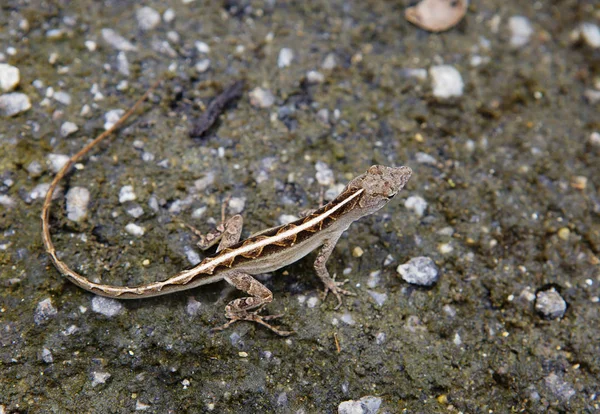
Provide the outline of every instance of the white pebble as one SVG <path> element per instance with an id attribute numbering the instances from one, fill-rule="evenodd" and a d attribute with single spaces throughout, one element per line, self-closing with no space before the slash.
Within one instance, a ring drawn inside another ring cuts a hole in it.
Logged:
<path id="1" fill-rule="evenodd" d="M 88 189 L 83 187 L 73 187 L 69 189 L 66 195 L 66 202 L 67 218 L 73 221 L 78 222 L 82 220 L 86 217 L 88 210 L 88 206 L 90 199 L 90 193 Z"/>
<path id="2" fill-rule="evenodd" d="M 163 14 L 163 20 L 167 23 L 169 23 L 175 19 L 175 13 L 173 9 L 169 8 Z"/>
<path id="3" fill-rule="evenodd" d="M 232 197 L 229 201 L 228 206 L 229 212 L 234 215 L 237 214 L 241 213 L 244 209 L 246 200 L 246 198 L 240 197 Z"/>
<path id="4" fill-rule="evenodd" d="M 123 307 L 121 302 L 111 298 L 100 296 L 94 296 L 92 299 L 92 310 L 97 313 L 99 313 L 108 317 L 112 317 L 116 315 L 121 311 Z"/>
<path id="5" fill-rule="evenodd" d="M 414 78 L 420 81 L 423 81 L 427 79 L 428 73 L 427 75 L 427 70 L 423 68 L 406 68 L 401 71 L 402 75 L 408 78 Z"/>
<path id="6" fill-rule="evenodd" d="M 92 387 L 95 387 L 102 384 L 106 383 L 106 382 L 111 376 L 111 374 L 104 372 L 95 372 L 95 370 L 92 374 Z"/>
<path id="7" fill-rule="evenodd" d="M 192 218 L 197 219 L 201 218 L 204 214 L 206 212 L 207 208 L 208 207 L 204 206 L 194 210 L 191 215 Z"/>
<path id="8" fill-rule="evenodd" d="M 50 184 L 48 183 L 41 183 L 34 187 L 29 194 L 29 197 L 33 200 L 40 199 L 45 197 L 49 189 Z M 55 192 L 53 199 L 57 197 Z"/>
<path id="9" fill-rule="evenodd" d="M 136 195 L 133 190 L 133 186 L 129 185 L 122 187 L 119 192 L 119 201 L 120 203 L 124 203 L 128 201 L 132 201 L 137 199 Z"/>
<path id="10" fill-rule="evenodd" d="M 143 208 L 139 205 L 135 205 L 126 210 L 127 214 L 134 218 L 138 218 L 142 216 L 144 213 L 144 212 Z"/>
<path id="11" fill-rule="evenodd" d="M 340 183 L 332 186 L 325 191 L 324 196 L 324 200 L 329 201 L 330 201 L 337 197 L 344 190 L 345 186 L 344 184 Z"/>
<path id="12" fill-rule="evenodd" d="M 299 219 L 297 216 L 293 215 L 285 214 L 281 214 L 278 220 L 281 225 L 284 225 L 295 221 Z"/>
<path id="13" fill-rule="evenodd" d="M 369 295 L 371 296 L 378 306 L 382 306 L 385 302 L 387 299 L 387 294 L 385 293 L 380 293 L 370 290 L 368 290 Z"/>
<path id="14" fill-rule="evenodd" d="M 335 54 L 331 53 L 329 53 L 325 58 L 321 66 L 323 69 L 330 70 L 334 69 L 337 65 L 337 60 Z"/>
<path id="15" fill-rule="evenodd" d="M 408 262 L 397 267 L 397 271 L 406 282 L 422 286 L 432 286 L 438 279 L 438 271 L 437 267 L 431 258 L 422 256 L 420 257 L 413 258 Z"/>
<path id="16" fill-rule="evenodd" d="M 451 253 L 454 249 L 451 243 L 440 243 L 438 246 L 438 251 L 442 254 L 446 254 Z"/>
<path id="17" fill-rule="evenodd" d="M 312 71 L 307 72 L 306 77 L 308 82 L 312 84 L 323 83 L 325 79 L 324 75 L 320 72 L 312 70 Z"/>
<path id="18" fill-rule="evenodd" d="M 600 146 L 600 133 L 598 132 L 592 132 L 590 135 L 589 140 L 592 145 L 596 146 Z"/>
<path id="19" fill-rule="evenodd" d="M 211 63 L 210 59 L 202 59 L 195 64 L 195 69 L 198 73 L 202 73 L 206 72 L 209 68 Z"/>
<path id="20" fill-rule="evenodd" d="M 405 200 L 404 206 L 408 209 L 414 211 L 417 216 L 422 217 L 424 214 L 428 206 L 428 204 L 425 199 L 420 196 L 410 196 Z"/>
<path id="21" fill-rule="evenodd" d="M 288 48 L 282 48 L 278 56 L 278 60 L 277 63 L 279 68 L 284 68 L 290 66 L 291 63 L 294 57 L 294 53 L 292 49 Z"/>
<path id="22" fill-rule="evenodd" d="M 319 302 L 319 300 L 318 296 L 311 296 L 306 302 L 308 308 L 315 308 Z"/>
<path id="23" fill-rule="evenodd" d="M 462 96 L 464 85 L 460 72 L 452 66 L 448 65 L 437 65 L 439 66 L 434 66 L 429 69 L 429 73 L 432 79 L 432 83 L 433 95 L 438 98 L 442 98 L 442 99 Z"/>
<path id="24" fill-rule="evenodd" d="M 11 65 L 3 63 L 0 63 L 0 89 L 7 92 L 11 91 L 17 87 L 20 81 L 20 74 L 19 69 Z"/>
<path id="25" fill-rule="evenodd" d="M 126 55 L 124 51 L 120 51 L 117 56 L 117 68 L 118 72 L 125 76 L 130 76 L 129 63 Z"/>
<path id="26" fill-rule="evenodd" d="M 193 296 L 189 296 L 188 299 L 186 309 L 186 313 L 191 316 L 193 316 L 197 315 L 200 310 L 202 306 L 202 303 L 196 300 Z"/>
<path id="27" fill-rule="evenodd" d="M 105 114 L 105 118 L 104 129 L 107 130 L 113 127 L 123 115 L 126 112 L 122 109 L 116 109 L 109 111 Z"/>
<path id="28" fill-rule="evenodd" d="M 50 167 L 53 172 L 56 173 L 61 170 L 62 167 L 69 161 L 70 157 L 66 155 L 62 154 L 56 154 L 52 153 L 47 156 L 47 160 Z"/>
<path id="29" fill-rule="evenodd" d="M 138 27 L 142 30 L 146 31 L 151 30 L 155 28 L 160 24 L 161 18 L 160 13 L 153 9 L 146 6 L 142 7 L 136 11 L 136 18 L 138 23 Z"/>
<path id="30" fill-rule="evenodd" d="M 204 42 L 200 41 L 196 41 L 195 44 L 196 49 L 201 53 L 208 54 L 210 51 L 210 47 Z"/>
<path id="31" fill-rule="evenodd" d="M 553 288 L 545 291 L 541 291 L 537 293 L 536 298 L 535 309 L 547 318 L 552 319 L 561 318 L 564 314 L 567 308 L 567 304 L 558 292 Z"/>
<path id="32" fill-rule="evenodd" d="M 28 110 L 31 108 L 31 104 L 30 100 L 28 96 L 22 93 L 15 92 L 6 94 L 0 96 L 0 111 L 4 116 L 9 117 L 16 115 L 20 113 Z"/>
<path id="33" fill-rule="evenodd" d="M 373 396 L 366 396 L 357 401 L 353 400 L 345 401 L 339 404 L 338 409 L 338 414 L 377 414 L 382 403 L 382 398 Z"/>
<path id="34" fill-rule="evenodd" d="M 330 167 L 324 162 L 318 161 L 315 165 L 316 172 L 315 176 L 319 184 L 323 186 L 328 186 L 333 185 L 334 181 L 334 174 Z"/>
<path id="35" fill-rule="evenodd" d="M 534 31 L 532 26 L 530 22 L 526 17 L 522 16 L 513 16 L 509 19 L 508 24 L 511 35 L 510 42 L 512 46 L 516 47 L 520 47 L 524 46 L 529 42 L 530 38 Z"/>
<path id="36" fill-rule="evenodd" d="M 432 156 L 423 152 L 417 152 L 415 155 L 415 160 L 419 163 L 424 164 L 428 164 L 433 165 L 437 164 L 437 160 Z"/>
<path id="37" fill-rule="evenodd" d="M 139 237 L 143 236 L 145 232 L 144 228 L 134 223 L 128 223 L 125 227 L 125 231 L 131 235 L 138 237 Z"/>
<path id="38" fill-rule="evenodd" d="M 353 325 L 356 323 L 351 314 L 347 312 L 348 313 L 344 313 L 340 318 L 341 321 L 348 325 Z"/>
<path id="39" fill-rule="evenodd" d="M 49 364 L 53 362 L 53 356 L 50 350 L 46 348 L 43 348 L 42 351 L 41 357 L 44 362 Z"/>
<path id="40" fill-rule="evenodd" d="M 250 104 L 255 107 L 262 108 L 267 108 L 272 106 L 275 102 L 275 98 L 271 91 L 267 89 L 259 88 L 261 87 L 257 87 L 249 92 Z"/>
<path id="41" fill-rule="evenodd" d="M 60 129 L 60 134 L 62 137 L 66 137 L 78 131 L 78 127 L 75 123 L 71 122 L 67 122 L 63 123 Z"/>
<path id="42" fill-rule="evenodd" d="M 67 106 L 70 105 L 72 100 L 70 95 L 66 92 L 60 91 L 53 93 L 52 97 L 58 102 L 62 104 Z"/>
<path id="43" fill-rule="evenodd" d="M 600 28 L 596 24 L 590 23 L 581 23 L 580 28 L 581 36 L 587 45 L 593 48 L 600 48 Z"/>
<path id="44" fill-rule="evenodd" d="M 112 29 L 104 28 L 101 32 L 103 38 L 109 45 L 118 50 L 125 51 L 137 51 L 137 47 L 131 43 L 126 39 Z"/>
<path id="45" fill-rule="evenodd" d="M 94 41 L 90 40 L 86 40 L 84 43 L 85 47 L 91 52 L 95 51 L 97 48 L 97 43 Z"/>
<path id="46" fill-rule="evenodd" d="M 184 251 L 187 259 L 189 263 L 193 266 L 198 265 L 196 264 L 200 263 L 201 259 L 198 253 L 192 248 L 188 246 L 185 246 Z"/>
<path id="47" fill-rule="evenodd" d="M 374 288 L 379 284 L 381 277 L 381 271 L 377 270 L 378 271 L 373 271 L 369 274 L 368 278 L 367 285 L 370 288 Z"/>
<path id="48" fill-rule="evenodd" d="M 17 205 L 16 204 L 15 200 L 11 197 L 7 195 L 0 195 L 0 205 L 8 209 L 9 208 L 13 208 Z"/>
<path id="49" fill-rule="evenodd" d="M 50 298 L 46 298 L 38 303 L 36 309 L 34 313 L 34 321 L 36 325 L 41 325 L 46 323 L 53 317 L 57 314 L 57 309 L 54 307 Z"/>

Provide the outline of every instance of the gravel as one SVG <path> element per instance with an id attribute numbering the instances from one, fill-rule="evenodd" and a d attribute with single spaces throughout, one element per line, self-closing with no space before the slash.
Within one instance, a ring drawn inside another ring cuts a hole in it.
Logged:
<path id="1" fill-rule="evenodd" d="M 428 204 L 425 199 L 418 195 L 416 196 L 411 196 L 406 199 L 404 205 L 408 209 L 413 211 L 417 216 L 422 217 L 424 214 L 428 206 Z"/>
<path id="2" fill-rule="evenodd" d="M 370 396 L 366 396 L 357 401 L 353 400 L 345 401 L 339 404 L 338 409 L 338 414 L 375 414 L 379 412 L 379 409 L 382 403 L 382 399 L 380 397 Z"/>
<path id="3" fill-rule="evenodd" d="M 402 279 L 409 283 L 422 286 L 430 286 L 437 282 L 439 275 L 437 267 L 431 258 L 422 256 L 410 259 L 407 263 L 399 265 L 397 268 L 397 272 L 401 275 Z"/>
<path id="4" fill-rule="evenodd" d="M 553 288 L 545 291 L 541 291 L 536 294 L 536 298 L 535 309 L 545 317 L 551 319 L 561 318 L 566 311 L 567 305 L 565 301 L 557 291 Z"/>
<path id="5" fill-rule="evenodd" d="M 104 116 L 105 120 L 104 127 L 104 129 L 107 130 L 114 126 L 115 123 L 124 115 L 125 111 L 126 110 L 120 109 L 109 110 Z"/>
<path id="6" fill-rule="evenodd" d="M 128 223 L 125 227 L 125 231 L 131 235 L 138 237 L 144 236 L 145 232 L 144 228 L 134 223 Z"/>
<path id="7" fill-rule="evenodd" d="M 316 172 L 315 176 L 319 184 L 323 186 L 330 186 L 334 184 L 334 174 L 331 168 L 325 163 L 319 160 L 315 165 Z"/>
<path id="8" fill-rule="evenodd" d="M 452 66 L 448 65 L 437 65 L 439 66 L 434 66 L 429 69 L 429 74 L 432 78 L 431 82 L 432 82 L 433 95 L 437 98 L 444 99 L 463 96 L 464 83 L 460 72 Z"/>
<path id="9" fill-rule="evenodd" d="M 199 73 L 203 73 L 207 71 L 210 67 L 211 62 L 210 59 L 205 58 L 198 61 L 195 65 L 195 70 Z"/>
<path id="10" fill-rule="evenodd" d="M 593 48 L 600 48 L 600 29 L 598 25 L 591 23 L 582 23 L 579 28 L 581 36 L 584 42 L 589 46 Z"/>
<path id="11" fill-rule="evenodd" d="M 51 169 L 54 173 L 56 173 L 62 169 L 65 164 L 69 161 L 70 157 L 66 155 L 62 154 L 56 154 L 52 153 L 47 155 L 47 161 Z"/>
<path id="12" fill-rule="evenodd" d="M 34 313 L 34 323 L 39 326 L 48 323 L 50 319 L 54 317 L 58 313 L 56 308 L 54 307 L 50 298 L 46 298 L 38 303 L 36 309 Z"/>
<path id="13" fill-rule="evenodd" d="M 126 185 L 121 188 L 119 192 L 119 201 L 121 204 L 126 202 L 128 201 L 132 201 L 136 200 L 137 197 L 133 189 L 133 186 L 129 185 Z"/>
<path id="14" fill-rule="evenodd" d="M 151 30 L 155 28 L 160 24 L 161 20 L 160 13 L 150 7 L 142 7 L 136 11 L 136 18 L 138 23 L 138 27 L 142 30 L 147 31 Z"/>
<path id="15" fill-rule="evenodd" d="M 83 220 L 87 216 L 88 210 L 88 206 L 90 199 L 90 193 L 88 189 L 83 187 L 73 187 L 66 193 L 66 202 L 67 218 L 72 221 L 79 222 Z"/>
<path id="16" fill-rule="evenodd" d="M 101 32 L 103 40 L 106 42 L 112 47 L 118 50 L 123 51 L 137 51 L 137 47 L 131 43 L 126 39 L 112 29 L 104 28 Z"/>
<path id="17" fill-rule="evenodd" d="M 512 16 L 508 22 L 509 29 L 511 33 L 510 44 L 515 47 L 519 48 L 525 46 L 529 42 L 530 38 L 534 31 L 529 19 L 523 16 Z"/>
<path id="18" fill-rule="evenodd" d="M 106 372 L 98 372 L 94 371 L 93 373 L 92 371 L 92 387 L 95 387 L 102 384 L 105 384 L 107 380 L 111 377 L 111 374 L 110 374 Z"/>
<path id="19" fill-rule="evenodd" d="M 250 104 L 255 107 L 260 108 L 268 108 L 272 106 L 275 102 L 275 98 L 271 91 L 267 89 L 264 89 L 260 87 L 256 87 L 251 91 L 249 93 Z"/>
<path id="20" fill-rule="evenodd" d="M 9 92 L 15 89 L 18 85 L 20 81 L 20 74 L 19 69 L 11 65 L 3 63 L 0 63 L 0 89 L 6 92 Z"/>
<path id="21" fill-rule="evenodd" d="M 292 49 L 288 48 L 282 48 L 279 53 L 278 58 L 277 64 L 279 68 L 282 68 L 289 67 L 294 57 L 294 53 Z"/>
<path id="22" fill-rule="evenodd" d="M 62 137 L 66 137 L 78 131 L 78 127 L 75 123 L 71 122 L 64 122 L 61 126 L 60 130 L 60 134 Z"/>
<path id="23" fill-rule="evenodd" d="M 97 313 L 101 314 L 108 317 L 112 317 L 120 313 L 123 307 L 121 303 L 114 299 L 96 295 L 92 299 L 92 310 Z"/>
<path id="24" fill-rule="evenodd" d="M 31 108 L 31 103 L 29 97 L 23 93 L 14 92 L 6 94 L 0 96 L 0 111 L 3 116 L 10 117 L 26 111 Z"/>

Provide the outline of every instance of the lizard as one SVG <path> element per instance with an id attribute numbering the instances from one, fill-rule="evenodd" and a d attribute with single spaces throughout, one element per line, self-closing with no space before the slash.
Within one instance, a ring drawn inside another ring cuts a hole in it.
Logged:
<path id="1" fill-rule="evenodd" d="M 75 163 L 97 144 L 111 134 L 131 116 L 156 86 L 155 83 L 112 127 L 101 134 L 70 158 L 54 177 L 47 192 L 42 209 L 42 235 L 45 249 L 57 270 L 74 284 L 94 294 L 120 299 L 135 299 L 152 297 L 194 288 L 224 280 L 249 296 L 232 300 L 225 307 L 225 315 L 229 322 L 213 330 L 221 330 L 238 321 L 251 321 L 264 326 L 279 335 L 286 336 L 295 332 L 282 330 L 267 322 L 283 315 L 262 316 L 258 313 L 273 300 L 273 293 L 253 276 L 277 270 L 297 261 L 316 249 L 321 248 L 313 265 L 317 275 L 325 286 L 324 297 L 330 292 L 338 299 L 337 309 L 342 303 L 342 295 L 354 294 L 341 288 L 342 282 L 335 281 L 329 274 L 326 263 L 342 233 L 356 220 L 380 210 L 405 186 L 412 174 L 412 170 L 407 166 L 393 167 L 373 165 L 364 173 L 351 180 L 340 194 L 330 202 L 295 221 L 256 233 L 240 241 L 243 223 L 242 215 L 237 214 L 226 220 L 222 211 L 222 222 L 204 237 L 192 228 L 200 236 L 199 247 L 205 249 L 218 243 L 216 254 L 207 257 L 194 267 L 180 272 L 162 281 L 136 286 L 118 286 L 96 283 L 73 270 L 58 256 L 50 234 L 50 209 L 54 192 L 60 181 Z"/>

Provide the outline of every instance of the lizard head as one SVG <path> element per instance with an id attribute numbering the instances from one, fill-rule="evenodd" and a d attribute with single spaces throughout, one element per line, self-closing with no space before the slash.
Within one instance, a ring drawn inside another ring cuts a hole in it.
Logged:
<path id="1" fill-rule="evenodd" d="M 379 165 L 373 165 L 363 174 L 355 178 L 348 184 L 347 189 L 363 189 L 363 193 L 359 201 L 358 206 L 361 211 L 361 215 L 365 215 L 370 214 L 382 208 L 389 201 L 406 185 L 412 174 L 412 170 L 408 167 L 404 166 L 398 167 L 390 167 Z"/>

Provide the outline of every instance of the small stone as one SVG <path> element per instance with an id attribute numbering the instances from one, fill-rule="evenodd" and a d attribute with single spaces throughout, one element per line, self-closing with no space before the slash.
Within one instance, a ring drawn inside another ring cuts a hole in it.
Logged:
<path id="1" fill-rule="evenodd" d="M 334 174 L 331 168 L 324 162 L 318 161 L 315 165 L 316 172 L 315 176 L 319 184 L 323 186 L 329 186 L 334 184 Z"/>
<path id="2" fill-rule="evenodd" d="M 598 132 L 594 132 L 590 134 L 589 140 L 592 145 L 600 147 L 600 133 Z"/>
<path id="3" fill-rule="evenodd" d="M 169 8 L 163 14 L 163 20 L 167 23 L 168 23 L 172 22 L 175 18 L 175 13 L 173 9 Z"/>
<path id="4" fill-rule="evenodd" d="M 34 315 L 34 321 L 36 325 L 42 325 L 47 323 L 53 317 L 57 314 L 57 309 L 54 307 L 50 298 L 46 298 L 38 303 Z"/>
<path id="5" fill-rule="evenodd" d="M 15 200 L 11 197 L 7 195 L 0 195 L 0 205 L 6 208 L 13 208 L 17 205 L 16 204 Z"/>
<path id="6" fill-rule="evenodd" d="M 329 110 L 326 108 L 321 108 L 317 113 L 317 119 L 324 124 L 329 124 Z"/>
<path id="7" fill-rule="evenodd" d="M 579 190 L 585 190 L 587 186 L 587 177 L 583 176 L 574 176 L 571 182 L 571 186 L 576 189 Z"/>
<path id="8" fill-rule="evenodd" d="M 140 205 L 136 204 L 126 209 L 127 214 L 136 219 L 140 217 L 144 214 L 144 210 L 143 209 Z"/>
<path id="9" fill-rule="evenodd" d="M 200 41 L 196 41 L 195 44 L 195 46 L 198 52 L 202 53 L 207 54 L 210 52 L 210 48 L 208 44 L 204 42 Z"/>
<path id="10" fill-rule="evenodd" d="M 195 64 L 195 70 L 199 73 L 203 73 L 207 71 L 210 67 L 211 62 L 210 59 L 202 59 Z"/>
<path id="11" fill-rule="evenodd" d="M 420 68 L 404 68 L 406 69 L 402 69 L 401 74 L 405 77 L 410 78 L 414 78 L 420 81 L 425 81 L 427 78 L 428 74 L 426 69 Z"/>
<path id="12" fill-rule="evenodd" d="M 94 52 L 97 48 L 97 43 L 94 41 L 90 40 L 86 40 L 84 43 L 85 47 L 89 50 L 87 51 Z"/>
<path id="13" fill-rule="evenodd" d="M 185 246 L 184 251 L 187 259 L 189 263 L 193 266 L 194 266 L 201 262 L 201 259 L 198 253 L 192 248 L 188 246 Z"/>
<path id="14" fill-rule="evenodd" d="M 312 84 L 314 84 L 323 83 L 325 79 L 324 75 L 320 72 L 312 70 L 312 71 L 307 72 L 306 77 L 307 81 Z"/>
<path id="15" fill-rule="evenodd" d="M 512 46 L 516 47 L 520 47 L 524 46 L 529 42 L 530 38 L 534 31 L 529 19 L 523 16 L 513 16 L 509 18 L 508 24 L 511 35 L 510 42 Z"/>
<path id="16" fill-rule="evenodd" d="M 118 50 L 125 51 L 137 51 L 137 47 L 131 43 L 126 39 L 112 29 L 104 28 L 101 32 L 103 38 L 109 45 Z"/>
<path id="17" fill-rule="evenodd" d="M 22 93 L 15 92 L 6 94 L 0 96 L 0 111 L 3 116 L 10 117 L 26 111 L 31 108 L 31 103 L 28 96 Z"/>
<path id="18" fill-rule="evenodd" d="M 451 253 L 454 249 L 451 243 L 440 243 L 438 246 L 438 251 L 442 254 L 446 254 Z"/>
<path id="19" fill-rule="evenodd" d="M 380 397 L 370 396 L 366 396 L 357 401 L 353 400 L 345 401 L 339 404 L 338 409 L 338 414 L 377 414 L 382 403 L 382 399 Z"/>
<path id="20" fill-rule="evenodd" d="M 294 215 L 282 214 L 281 216 L 280 214 L 278 221 L 280 225 L 283 225 L 291 223 L 299 219 L 298 217 Z"/>
<path id="21" fill-rule="evenodd" d="M 228 206 L 229 212 L 234 215 L 236 214 L 240 214 L 244 209 L 246 201 L 246 198 L 240 197 L 232 197 L 229 201 Z"/>
<path id="22" fill-rule="evenodd" d="M 194 187 L 197 192 L 201 192 L 205 190 L 214 184 L 215 178 L 215 173 L 211 171 L 208 171 L 203 178 L 198 179 L 194 181 Z"/>
<path id="23" fill-rule="evenodd" d="M 118 72 L 125 76 L 129 76 L 130 74 L 129 63 L 125 52 L 120 52 L 118 53 L 117 58 L 117 68 Z"/>
<path id="24" fill-rule="evenodd" d="M 420 28 L 433 32 L 439 32 L 447 30 L 459 23 L 466 13 L 468 6 L 468 0 L 456 0 L 452 1 L 442 0 L 422 0 L 417 5 L 410 7 L 405 10 L 405 19 Z"/>
<path id="25" fill-rule="evenodd" d="M 370 288 L 374 288 L 379 284 L 381 277 L 381 272 L 382 271 L 378 270 L 377 271 L 373 271 L 369 273 L 368 277 L 367 286 Z"/>
<path id="26" fill-rule="evenodd" d="M 97 313 L 101 314 L 108 317 L 112 317 L 120 313 L 123 307 L 121 302 L 111 298 L 100 296 L 94 296 L 92 299 L 92 310 Z"/>
<path id="27" fill-rule="evenodd" d="M 545 291 L 541 291 L 536 294 L 536 298 L 535 309 L 545 317 L 549 319 L 554 319 L 561 318 L 567 310 L 567 304 L 558 292 L 553 288 L 550 289 Z"/>
<path id="28" fill-rule="evenodd" d="M 6 92 L 9 92 L 15 89 L 18 85 L 20 81 L 20 74 L 19 69 L 11 65 L 3 63 L 0 63 L 0 89 Z"/>
<path id="29" fill-rule="evenodd" d="M 62 154 L 48 154 L 47 159 L 49 165 L 51 169 L 54 173 L 56 173 L 62 169 L 65 164 L 69 161 L 70 157 L 66 155 Z"/>
<path id="30" fill-rule="evenodd" d="M 73 187 L 69 189 L 66 195 L 66 202 L 67 218 L 72 221 L 79 222 L 84 219 L 87 215 L 88 210 L 88 206 L 90 199 L 90 193 L 88 189 L 83 187 Z"/>
<path id="31" fill-rule="evenodd" d="M 294 53 L 292 49 L 288 48 L 282 48 L 278 56 L 278 60 L 277 63 L 279 68 L 284 68 L 290 66 L 291 63 L 294 57 Z"/>
<path id="32" fill-rule="evenodd" d="M 125 227 L 125 231 L 131 235 L 138 237 L 139 237 L 143 236 L 145 232 L 144 228 L 134 223 L 128 223 Z"/>
<path id="33" fill-rule="evenodd" d="M 275 98 L 271 91 L 267 89 L 259 88 L 261 87 L 257 87 L 249 92 L 250 104 L 255 107 L 262 108 L 267 108 L 272 106 L 275 102 Z"/>
<path id="34" fill-rule="evenodd" d="M 438 98 L 445 99 L 453 97 L 459 97 L 463 95 L 464 84 L 460 72 L 452 66 L 448 65 L 437 65 L 439 66 L 434 66 L 429 69 L 429 73 L 432 79 L 432 85 L 433 95 Z"/>
<path id="35" fill-rule="evenodd" d="M 352 256 L 356 258 L 360 258 L 364 253 L 363 249 L 361 247 L 357 246 L 352 250 Z"/>
<path id="36" fill-rule="evenodd" d="M 105 384 L 107 380 L 111 377 L 111 374 L 110 374 L 106 372 L 98 372 L 94 371 L 93 373 L 92 371 L 92 387 L 95 387 L 102 384 Z"/>
<path id="37" fill-rule="evenodd" d="M 422 217 L 427 209 L 428 203 L 420 196 L 410 196 L 405 200 L 404 206 L 408 209 L 414 211 L 417 216 Z"/>
<path id="38" fill-rule="evenodd" d="M 146 7 L 142 7 L 136 11 L 136 18 L 138 23 L 138 27 L 142 30 L 146 31 L 151 30 L 155 28 L 160 24 L 161 20 L 160 13 L 150 7 L 144 6 Z"/>
<path id="39" fill-rule="evenodd" d="M 415 159 L 418 163 L 425 164 L 435 165 L 437 164 L 437 160 L 432 156 L 428 154 L 421 152 L 417 152 L 415 155 Z"/>
<path id="40" fill-rule="evenodd" d="M 388 297 L 386 293 L 379 293 L 375 291 L 369 290 L 368 291 L 369 295 L 370 295 L 378 306 L 382 306 L 384 304 Z"/>
<path id="41" fill-rule="evenodd" d="M 62 91 L 58 91 L 54 93 L 52 97 L 58 102 L 66 106 L 70 105 L 72 100 L 70 95 L 66 92 Z"/>
<path id="42" fill-rule="evenodd" d="M 431 258 L 422 256 L 413 258 L 408 262 L 397 267 L 397 271 L 406 282 L 422 286 L 432 286 L 438 279 L 438 271 L 437 267 Z"/>
<path id="43" fill-rule="evenodd" d="M 337 61 L 336 57 L 334 53 L 329 53 L 325 58 L 321 66 L 323 69 L 330 70 L 334 69 L 337 65 Z"/>
<path id="44" fill-rule="evenodd" d="M 105 118 L 104 129 L 108 130 L 114 126 L 124 114 L 126 112 L 122 109 L 116 109 L 109 111 L 105 114 Z"/>
<path id="45" fill-rule="evenodd" d="M 43 348 L 42 351 L 41 357 L 43 362 L 49 364 L 53 362 L 53 356 L 50 350 L 46 348 Z"/>
<path id="46" fill-rule="evenodd" d="M 34 187 L 29 194 L 29 197 L 33 200 L 41 199 L 45 197 L 49 189 L 50 184 L 48 183 L 42 183 Z M 60 195 L 60 189 L 57 189 L 54 193 L 52 197 L 53 200 L 57 199 Z"/>
<path id="47" fill-rule="evenodd" d="M 75 123 L 71 122 L 64 122 L 61 127 L 60 130 L 60 134 L 62 137 L 66 137 L 78 131 L 78 127 Z"/>
<path id="48" fill-rule="evenodd" d="M 119 201 L 121 204 L 130 201 L 136 200 L 137 197 L 133 190 L 133 186 L 129 185 L 122 187 L 119 192 Z"/>
<path id="49" fill-rule="evenodd" d="M 381 345 L 385 342 L 386 338 L 386 334 L 383 332 L 378 332 L 376 336 L 376 343 L 377 345 Z"/>
<path id="50" fill-rule="evenodd" d="M 568 241 L 570 236 L 570 232 L 569 228 L 565 227 L 559 229 L 557 234 L 560 239 L 564 241 Z"/>
<path id="51" fill-rule="evenodd" d="M 600 48 L 600 28 L 596 24 L 590 23 L 582 23 L 579 28 L 581 35 L 581 37 L 587 45 L 593 48 Z"/>
<path id="52" fill-rule="evenodd" d="M 192 296 L 191 295 L 188 299 L 186 309 L 186 313 L 191 316 L 196 316 L 200 310 L 202 306 L 202 303 L 198 301 Z"/>
<path id="53" fill-rule="evenodd" d="M 137 411 L 144 411 L 152 407 L 151 406 L 151 405 L 140 402 L 142 401 L 136 400 L 136 404 L 135 409 Z"/>
<path id="54" fill-rule="evenodd" d="M 341 321 L 346 324 L 352 326 L 353 324 L 354 326 L 356 322 L 355 321 L 350 313 L 346 312 L 340 318 Z"/>
<path id="55" fill-rule="evenodd" d="M 550 373 L 544 380 L 546 386 L 554 395 L 557 399 L 564 403 L 568 402 L 576 393 L 572 386 L 554 373 Z"/>

